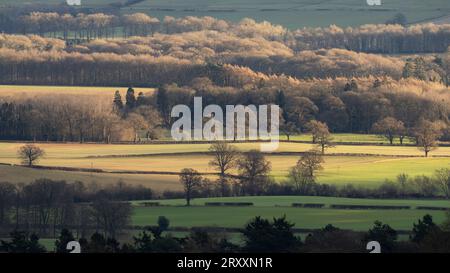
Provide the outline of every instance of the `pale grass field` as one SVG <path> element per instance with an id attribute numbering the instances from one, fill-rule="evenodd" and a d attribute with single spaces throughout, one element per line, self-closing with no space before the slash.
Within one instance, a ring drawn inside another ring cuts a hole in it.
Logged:
<path id="1" fill-rule="evenodd" d="M 38 143 L 37 145 L 45 150 L 47 159 L 75 158 L 92 156 L 135 155 L 165 154 L 207 152 L 211 144 L 144 144 L 140 145 L 126 144 L 90 144 L 68 143 Z M 412 146 L 386 146 L 364 145 L 339 145 L 326 151 L 329 154 L 350 154 L 373 155 L 400 156 L 414 156 L 419 157 L 423 156 L 423 152 Z M 13 160 L 17 157 L 16 155 L 17 149 L 24 143 L 14 143 L 0 142 L 0 162 L 5 162 L 4 159 Z M 279 148 L 274 152 L 305 152 L 317 146 L 306 143 L 283 143 L 279 143 Z M 260 143 L 237 143 L 232 145 L 243 151 L 260 148 Z M 432 156 L 450 156 L 450 147 L 441 147 L 429 154 Z"/>
<path id="2" fill-rule="evenodd" d="M 116 90 L 119 90 L 123 98 L 124 97 L 128 88 L 126 87 L 99 87 L 67 86 L 39 86 L 17 85 L 0 85 L 0 99 L 5 97 L 16 98 L 30 98 L 39 96 L 52 95 L 71 95 L 69 96 L 88 95 L 106 97 L 112 98 Z M 151 88 L 134 88 L 136 96 L 140 92 L 147 93 L 155 91 Z"/>
<path id="3" fill-rule="evenodd" d="M 0 165 L 0 182 L 29 183 L 35 180 L 35 179 L 46 178 L 54 180 L 64 180 L 68 182 L 82 181 L 87 184 L 94 182 L 104 186 L 114 184 L 121 180 L 128 184 L 135 185 L 142 185 L 156 191 L 161 192 L 167 190 L 182 190 L 182 186 L 179 182 L 177 175 L 161 175 L 147 174 L 143 175 L 139 174 L 118 174 L 96 173 L 75 172 L 71 172 L 51 170 L 43 170 L 33 169 L 17 166 L 4 166 Z"/>

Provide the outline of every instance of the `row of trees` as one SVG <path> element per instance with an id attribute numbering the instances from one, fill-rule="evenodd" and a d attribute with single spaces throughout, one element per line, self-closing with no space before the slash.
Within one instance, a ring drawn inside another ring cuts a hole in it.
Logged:
<path id="1" fill-rule="evenodd" d="M 378 221 L 366 232 L 355 232 L 338 228 L 330 224 L 306 235 L 303 239 L 295 234 L 295 224 L 288 221 L 285 216 L 269 220 L 258 216 L 250 220 L 240 232 L 244 240 L 242 245 L 233 244 L 226 234 L 212 233 L 202 229 L 194 229 L 187 235 L 181 238 L 175 237 L 169 233 L 162 234 L 169 226 L 169 220 L 164 217 L 159 217 L 157 226 L 150 227 L 133 237 L 132 241 L 121 244 L 114 238 L 109 238 L 95 232 L 89 239 L 85 237 L 79 238 L 82 253 L 192 253 L 289 253 L 316 253 L 320 252 L 333 253 L 365 253 L 367 242 L 376 241 L 380 243 L 382 253 L 390 253 L 437 252 L 446 253 L 450 251 L 449 244 L 450 237 L 449 222 L 450 215 L 447 216 L 447 220 L 441 225 L 436 224 L 430 215 L 426 215 L 413 225 L 409 240 L 399 240 L 399 233 L 389 225 Z M 47 251 L 39 243 L 37 235 L 16 231 L 10 234 L 11 240 L 0 240 L 0 252 L 25 253 L 39 253 Z M 55 253 L 67 253 L 66 244 L 77 239 L 70 230 L 63 229 L 55 243 Z"/>
<path id="2" fill-rule="evenodd" d="M 434 95 L 426 96 L 403 92 L 391 92 L 397 88 L 389 83 L 379 85 L 379 80 L 363 83 L 368 87 L 363 87 L 354 80 L 337 83 L 315 81 L 309 88 L 306 84 L 299 87 L 286 88 L 285 91 L 271 87 L 261 86 L 256 93 L 254 89 L 241 91 L 215 86 L 207 79 L 203 78 L 195 80 L 191 83 L 192 87 L 167 86 L 159 89 L 156 96 L 156 104 L 162 116 L 167 116 L 173 106 L 179 104 L 192 105 L 193 96 L 201 96 L 206 104 L 217 104 L 223 108 L 228 104 L 234 105 L 241 104 L 248 105 L 275 104 L 280 106 L 282 113 L 280 119 L 280 130 L 287 135 L 303 132 L 310 132 L 315 128 L 309 128 L 315 120 L 326 124 L 328 128 L 316 128 L 318 134 L 322 135 L 322 141 L 329 137 L 325 131 L 344 132 L 385 133 L 387 128 L 394 126 L 401 126 L 395 130 L 395 135 L 400 134 L 402 139 L 406 136 L 415 137 L 418 133 L 417 128 L 424 126 L 422 120 L 427 120 L 434 124 L 431 128 L 440 128 L 434 139 L 446 134 L 446 126 L 448 118 L 448 106 L 445 100 L 439 101 L 433 99 Z M 389 125 L 393 121 L 400 124 Z"/>
<path id="3" fill-rule="evenodd" d="M 412 25 L 407 27 L 396 24 L 376 25 L 365 25 L 354 28 L 350 27 L 346 28 L 342 28 L 333 25 L 325 28 L 306 28 L 294 31 L 293 34 L 297 42 L 296 44 L 297 48 L 302 49 L 333 48 L 345 48 L 353 51 L 379 53 L 389 54 L 429 52 L 445 52 L 449 44 L 449 25 L 438 25 L 430 24 Z"/>
<path id="4" fill-rule="evenodd" d="M 269 176 L 271 169 L 271 163 L 265 159 L 264 155 L 260 151 L 253 150 L 241 153 L 234 147 L 224 142 L 219 142 L 211 145 L 210 150 L 214 158 L 208 163 L 219 172 L 219 178 L 215 183 L 202 177 L 197 170 L 189 168 L 181 169 L 180 180 L 183 186 L 187 205 L 190 206 L 190 200 L 197 194 L 217 194 L 221 196 L 238 195 L 260 195 L 264 193 L 267 187 L 271 182 Z M 230 172 L 233 168 L 238 170 L 238 176 L 231 175 Z M 233 183 L 233 188 L 230 187 Z"/>
<path id="5" fill-rule="evenodd" d="M 97 40 L 74 46 L 67 46 L 63 40 L 44 38 L 38 36 L 0 35 L 0 83 L 31 84 L 94 85 L 124 84 L 146 86 L 176 83 L 180 85 L 188 84 L 195 77 L 214 77 L 223 82 L 216 82 L 221 85 L 226 85 L 225 73 L 219 64 L 228 64 L 248 67 L 252 70 L 270 75 L 288 75 L 299 79 L 347 77 L 345 78 L 374 76 L 379 78 L 387 76 L 397 79 L 404 78 L 415 78 L 425 81 L 439 82 L 447 84 L 450 66 L 448 54 L 444 56 L 420 57 L 405 61 L 401 58 L 354 52 L 344 49 L 327 49 L 295 51 L 280 42 L 252 36 L 243 38 L 231 33 L 206 31 L 167 35 L 156 35 L 152 37 L 135 37 L 126 39 L 104 40 Z"/>
<path id="6" fill-rule="evenodd" d="M 102 142 L 121 141 L 137 141 L 142 137 L 149 139 L 158 138 L 163 128 L 169 129 L 173 121 L 170 116 L 171 109 L 176 105 L 181 104 L 192 106 L 194 96 L 202 96 L 204 104 L 217 104 L 225 109 L 226 105 L 249 105 L 276 104 L 281 107 L 280 130 L 289 137 L 290 135 L 317 130 L 323 143 L 329 136 L 326 131 L 339 132 L 378 133 L 386 136 L 391 143 L 396 136 L 403 142 L 404 137 L 413 137 L 421 147 L 433 147 L 438 138 L 448 139 L 447 127 L 450 108 L 447 102 L 448 95 L 437 88 L 416 95 L 416 89 L 428 86 L 410 79 L 397 82 L 365 79 L 348 81 L 342 79 L 285 84 L 282 77 L 276 81 L 270 78 L 253 85 L 246 84 L 243 90 L 239 88 L 217 86 L 209 78 L 196 78 L 187 86 L 168 85 L 159 88 L 157 92 L 146 94 L 141 92 L 136 96 L 133 89 L 129 88 L 124 99 L 119 91 L 110 102 L 101 97 L 77 95 L 41 96 L 31 99 L 14 96 L 3 98 L 4 102 L 0 104 L 0 139 L 42 140 L 61 141 L 98 141 Z M 326 128 L 314 120 L 326 124 Z M 419 128 L 429 128 L 421 132 Z"/>
<path id="7" fill-rule="evenodd" d="M 102 13 L 87 14 L 79 13 L 75 15 L 52 12 L 33 12 L 24 15 L 8 18 L 5 14 L 0 26 L 0 30 L 9 33 L 28 33 L 57 36 L 61 32 L 64 39 L 71 38 L 86 39 L 123 37 L 152 35 L 156 32 L 169 34 L 207 30 L 234 33 L 242 37 L 260 36 L 279 41 L 297 50 L 328 48 L 344 48 L 359 52 L 370 52 L 390 54 L 407 53 L 440 52 L 445 51 L 450 43 L 449 36 L 450 29 L 448 25 L 421 24 L 423 25 L 402 26 L 400 22 L 383 25 L 367 25 L 356 27 L 341 28 L 334 25 L 324 28 L 306 28 L 290 31 L 283 27 L 265 22 L 258 23 L 251 19 L 246 18 L 237 23 L 230 22 L 210 17 L 193 17 L 175 18 L 167 16 L 161 20 L 143 13 L 125 14 L 120 16 Z"/>
<path id="8" fill-rule="evenodd" d="M 229 176 L 224 180 L 220 180 L 220 176 L 216 181 L 212 181 L 201 176 L 195 170 L 187 169 L 182 171 L 182 184 L 185 188 L 185 192 L 179 192 L 167 191 L 162 193 L 162 198 L 188 198 L 190 203 L 194 198 L 220 197 L 227 196 L 243 196 L 243 192 L 242 187 L 255 187 L 247 191 L 246 195 L 257 190 L 259 195 L 271 196 L 319 196 L 353 198 L 389 198 L 393 199 L 410 198 L 449 198 L 450 180 L 450 173 L 449 169 L 439 169 L 431 176 L 420 175 L 418 176 L 410 176 L 405 174 L 401 174 L 393 181 L 387 180 L 376 187 L 370 189 L 363 186 L 356 186 L 352 184 L 346 184 L 339 186 L 328 184 L 317 183 L 317 175 L 322 168 L 321 157 L 316 154 L 313 156 L 300 157 L 295 166 L 291 167 L 285 181 L 281 182 L 276 182 L 268 176 L 264 177 L 260 179 L 261 183 L 253 185 L 247 184 L 248 180 L 246 178 L 237 176 Z"/>

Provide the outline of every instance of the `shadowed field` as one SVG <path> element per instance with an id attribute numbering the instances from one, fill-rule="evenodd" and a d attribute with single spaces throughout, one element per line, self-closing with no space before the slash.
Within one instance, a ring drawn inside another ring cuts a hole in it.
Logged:
<path id="1" fill-rule="evenodd" d="M 296 224 L 296 228 L 312 229 L 321 228 L 330 223 L 343 229 L 366 230 L 373 226 L 374 221 L 379 220 L 390 225 L 394 228 L 400 230 L 411 230 L 413 223 L 426 214 L 431 214 L 437 224 L 443 221 L 445 213 L 440 211 L 418 210 L 414 206 L 441 206 L 450 207 L 449 201 L 401 200 L 382 200 L 360 199 L 313 197 L 285 197 L 276 196 L 272 197 L 247 197 L 195 199 L 192 207 L 136 207 L 132 219 L 134 225 L 147 225 L 157 221 L 158 216 L 163 215 L 171 219 L 171 227 L 193 227 L 197 226 L 222 227 L 243 227 L 247 221 L 257 215 L 269 218 L 286 215 L 287 219 Z M 303 203 L 344 204 L 373 205 L 405 205 L 412 206 L 412 209 L 398 210 L 361 210 L 321 208 L 323 209 L 294 208 L 289 206 L 294 202 Z M 255 206 L 247 207 L 214 207 L 202 206 L 206 202 L 253 202 Z M 161 200 L 160 204 L 175 205 L 184 205 L 183 200 Z"/>

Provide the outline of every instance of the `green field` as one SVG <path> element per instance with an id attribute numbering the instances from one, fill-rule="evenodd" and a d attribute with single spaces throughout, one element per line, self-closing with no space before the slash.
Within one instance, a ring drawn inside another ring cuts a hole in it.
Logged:
<path id="1" fill-rule="evenodd" d="M 258 21 L 266 20 L 276 24 L 280 24 L 293 29 L 308 26 L 328 26 L 332 24 L 343 26 L 359 25 L 370 23 L 383 23 L 391 18 L 397 13 L 401 12 L 405 14 L 409 22 L 418 22 L 431 20 L 449 14 L 450 10 L 447 0 L 431 0 L 427 1 L 413 0 L 399 0 L 383 1 L 382 6 L 368 6 L 365 0 L 282 0 L 275 1 L 267 0 L 248 0 L 244 1 L 236 0 L 225 1 L 217 0 L 148 0 L 141 3 L 121 9 L 121 13 L 144 12 L 161 19 L 165 16 L 181 17 L 190 16 L 210 16 L 233 21 L 238 21 L 246 17 L 253 18 Z M 59 4 L 65 2 L 61 0 L 38 0 L 34 1 L 24 0 L 15 1 L 11 0 L 5 0 L 0 4 L 0 8 L 8 8 L 22 6 L 27 3 L 34 3 Z M 118 2 L 118 0 L 82 0 L 83 7 L 92 8 L 100 7 L 111 3 Z"/>
<path id="2" fill-rule="evenodd" d="M 159 216 L 164 216 L 170 219 L 171 227 L 243 227 L 252 217 L 261 216 L 266 218 L 279 217 L 285 215 L 290 221 L 296 224 L 295 228 L 314 229 L 321 228 L 328 224 L 332 224 L 340 228 L 365 231 L 372 227 L 374 221 L 379 220 L 390 225 L 394 228 L 400 230 L 411 230 L 413 223 L 426 214 L 432 215 L 435 222 L 440 223 L 445 219 L 445 213 L 441 211 L 432 211 L 411 209 L 401 210 L 358 210 L 321 208 L 323 209 L 297 208 L 289 207 L 292 202 L 339 204 L 378 205 L 412 205 L 443 206 L 450 207 L 449 201 L 399 200 L 383 200 L 349 199 L 314 197 L 244 197 L 240 198 L 228 198 L 196 199 L 193 203 L 199 206 L 185 207 L 181 206 L 151 207 L 136 207 L 131 221 L 135 225 L 150 225 L 156 222 Z M 225 201 L 254 202 L 255 206 L 249 207 L 209 207 L 200 205 L 210 201 Z M 181 205 L 183 200 L 161 201 L 161 204 Z"/>
<path id="3" fill-rule="evenodd" d="M 327 197 L 305 196 L 248 196 L 246 197 L 230 197 L 202 198 L 194 199 L 190 202 L 194 206 L 201 206 L 208 202 L 252 202 L 255 207 L 267 207 L 284 206 L 282 207 L 290 206 L 294 203 L 301 203 L 324 204 L 328 206 L 332 204 L 343 205 L 374 205 L 397 206 L 410 206 L 414 208 L 419 206 L 442 207 L 450 207 L 450 200 L 432 200 L 410 199 L 367 199 L 349 198 Z M 175 206 L 184 206 L 186 201 L 183 199 L 172 199 L 168 200 L 155 200 L 162 205 Z M 138 206 L 144 201 L 135 201 L 131 204 Z"/>

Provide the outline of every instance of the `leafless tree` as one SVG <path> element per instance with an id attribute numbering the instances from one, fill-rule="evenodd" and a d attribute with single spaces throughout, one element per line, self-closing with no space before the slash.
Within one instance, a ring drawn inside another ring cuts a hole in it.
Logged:
<path id="1" fill-rule="evenodd" d="M 215 143 L 210 146 L 209 151 L 213 154 L 213 159 L 208 164 L 213 167 L 219 171 L 220 175 L 219 180 L 221 191 L 222 196 L 226 196 L 227 182 L 226 175 L 228 171 L 236 166 L 237 160 L 239 155 L 238 151 L 235 147 L 231 145 L 226 142 L 221 141 Z"/>
<path id="2" fill-rule="evenodd" d="M 433 122 L 426 120 L 421 120 L 419 124 L 414 129 L 414 134 L 417 140 L 417 144 L 419 149 L 425 153 L 425 157 L 428 157 L 429 153 L 434 150 L 437 149 L 438 145 L 437 141 L 442 135 L 443 131 L 443 127 L 442 123 L 438 122 Z"/>
<path id="3" fill-rule="evenodd" d="M 271 163 L 265 159 L 264 154 L 257 150 L 252 150 L 242 153 L 238 162 L 238 166 L 239 174 L 244 193 L 252 195 L 259 194 L 263 190 L 265 186 L 268 181 L 268 175 L 271 170 Z"/>
<path id="4" fill-rule="evenodd" d="M 190 168 L 186 168 L 181 170 L 180 177 L 180 181 L 184 188 L 185 195 L 186 201 L 186 205 L 190 207 L 190 202 L 192 198 L 193 191 L 200 187 L 202 183 L 202 176 L 195 170 Z"/>
<path id="5" fill-rule="evenodd" d="M 30 144 L 29 144 L 22 146 L 18 151 L 18 155 L 21 160 L 22 160 L 22 164 L 26 165 L 30 167 L 34 165 L 37 161 L 45 155 L 45 154 L 44 150 L 37 146 Z"/>

